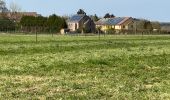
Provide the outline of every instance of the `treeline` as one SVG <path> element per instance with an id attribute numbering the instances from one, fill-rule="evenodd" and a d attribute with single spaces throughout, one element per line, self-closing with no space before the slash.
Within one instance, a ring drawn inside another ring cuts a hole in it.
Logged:
<path id="1" fill-rule="evenodd" d="M 9 18 L 5 17 L 0 17 L 0 31 L 8 32 L 12 31 L 11 32 L 17 31 L 18 32 L 33 33 L 37 32 L 52 33 L 56 33 L 60 31 L 60 29 L 65 28 L 67 28 L 67 26 L 66 22 L 64 18 L 56 15 L 54 14 L 48 17 L 38 16 L 39 17 L 29 16 L 23 16 L 19 22 L 18 22 L 14 20 L 10 20 Z"/>
<path id="2" fill-rule="evenodd" d="M 24 32 L 58 32 L 61 30 L 59 29 L 66 28 L 67 28 L 67 25 L 64 18 L 61 17 L 54 14 L 48 17 L 38 16 L 40 17 L 28 16 L 23 16 L 21 19 L 20 23 L 19 23 L 21 27 L 21 30 Z"/>
<path id="3" fill-rule="evenodd" d="M 20 20 L 20 21 L 11 20 L 11 19 L 5 16 L 8 16 L 4 13 L 5 14 L 0 14 L 0 31 L 3 32 L 15 32 L 20 33 L 18 32 L 27 33 L 33 33 L 37 32 L 44 33 L 59 33 L 61 29 L 66 28 L 67 28 L 67 26 L 66 19 L 69 17 L 61 17 L 54 14 L 49 16 L 49 17 L 40 16 L 36 17 L 32 16 L 23 16 Z M 111 34 L 118 33 L 132 33 L 130 34 L 139 33 L 154 33 L 152 32 L 160 33 L 161 31 L 161 26 L 159 22 L 153 22 L 143 19 L 138 19 L 134 18 L 133 20 L 134 22 L 132 26 L 133 28 L 133 30 L 125 30 L 117 31 L 112 29 L 108 30 L 107 29 L 107 33 Z M 90 16 L 93 21 L 95 22 L 99 20 L 100 18 L 95 14 L 94 16 Z M 112 14 L 107 13 L 104 17 L 105 18 L 112 18 L 116 17 Z M 96 33 L 100 31 L 101 30 L 97 28 L 96 31 Z"/>

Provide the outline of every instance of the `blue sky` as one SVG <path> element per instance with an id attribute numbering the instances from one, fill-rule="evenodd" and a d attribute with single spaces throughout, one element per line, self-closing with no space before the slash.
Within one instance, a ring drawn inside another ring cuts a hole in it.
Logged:
<path id="1" fill-rule="evenodd" d="M 170 5 L 170 0 L 5 0 L 8 6 L 13 1 L 20 5 L 23 11 L 35 11 L 42 15 L 47 16 L 54 13 L 58 15 L 71 15 L 76 13 L 78 9 L 82 8 L 83 9 L 84 9 L 87 14 L 97 14 L 98 16 L 102 16 L 106 13 L 112 13 L 116 16 L 130 16 L 138 18 L 144 18 L 149 20 L 165 22 L 166 21 L 170 22 L 170 14 L 168 10 L 170 9 L 169 3 Z"/>

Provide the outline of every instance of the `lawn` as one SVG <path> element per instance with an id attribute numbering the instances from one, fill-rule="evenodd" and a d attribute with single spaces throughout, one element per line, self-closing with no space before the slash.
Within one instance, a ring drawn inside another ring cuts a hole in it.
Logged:
<path id="1" fill-rule="evenodd" d="M 38 36 L 38 41 L 36 44 L 34 35 L 5 35 L 0 35 L 0 100 L 36 99 L 45 100 L 43 99 L 54 100 L 58 99 L 63 100 L 96 100 L 94 99 L 109 100 L 170 100 L 170 36 L 142 36 L 124 35 L 116 36 L 118 35 L 110 36 L 101 36 L 100 40 L 97 36 L 56 36 L 52 37 L 49 35 L 42 35 Z"/>

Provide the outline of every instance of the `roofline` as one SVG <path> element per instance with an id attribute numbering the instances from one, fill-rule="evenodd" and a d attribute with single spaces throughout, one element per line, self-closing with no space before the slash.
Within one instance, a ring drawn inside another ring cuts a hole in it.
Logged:
<path id="1" fill-rule="evenodd" d="M 76 14 L 72 16 L 79 15 L 83 15 L 79 20 L 75 21 L 69 21 L 69 18 L 67 22 L 74 22 L 74 23 L 78 22 L 84 18 L 84 17 L 88 15 L 80 14 Z"/>
<path id="2" fill-rule="evenodd" d="M 122 21 L 116 24 L 104 24 L 100 23 L 100 21 L 101 19 L 94 24 L 99 25 L 113 25 L 111 26 L 116 25 L 120 25 L 127 21 L 129 19 L 133 17 L 115 17 L 113 18 L 101 18 L 104 19 L 111 19 L 120 18 L 124 18 Z"/>
<path id="3" fill-rule="evenodd" d="M 133 17 L 124 17 L 124 19 L 120 22 L 116 25 L 121 25 L 131 18 Z"/>

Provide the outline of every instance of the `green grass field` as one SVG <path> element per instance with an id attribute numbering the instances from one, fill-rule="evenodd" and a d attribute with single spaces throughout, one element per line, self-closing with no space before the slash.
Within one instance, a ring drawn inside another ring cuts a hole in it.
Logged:
<path id="1" fill-rule="evenodd" d="M 43 99 L 54 100 L 58 99 L 63 100 L 94 100 L 96 99 L 107 100 L 170 100 L 170 36 L 102 36 L 99 41 L 98 36 L 56 36 L 52 37 L 47 35 L 42 35 L 38 37 L 38 43 L 35 42 L 35 36 L 31 35 L 0 35 L 0 100 L 36 99 L 45 100 Z"/>

